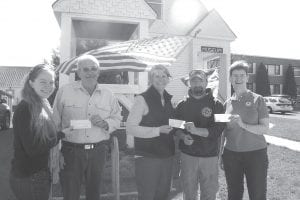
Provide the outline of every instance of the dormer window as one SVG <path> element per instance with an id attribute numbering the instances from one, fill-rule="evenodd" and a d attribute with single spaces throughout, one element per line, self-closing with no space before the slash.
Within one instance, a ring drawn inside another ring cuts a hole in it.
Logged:
<path id="1" fill-rule="evenodd" d="M 155 12 L 157 15 L 157 19 L 162 19 L 163 15 L 163 0 L 145 0 L 148 4 Z"/>

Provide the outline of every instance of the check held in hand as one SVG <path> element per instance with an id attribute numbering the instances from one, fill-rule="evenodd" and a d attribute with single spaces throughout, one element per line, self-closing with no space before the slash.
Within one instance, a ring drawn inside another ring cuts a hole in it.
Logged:
<path id="1" fill-rule="evenodd" d="M 169 119 L 169 126 L 174 127 L 172 128 L 177 128 L 184 129 L 184 127 L 185 121 L 181 120 L 173 119 Z"/>
<path id="2" fill-rule="evenodd" d="M 215 123 L 216 122 L 230 122 L 231 120 L 230 119 L 232 115 L 230 114 L 214 114 Z"/>

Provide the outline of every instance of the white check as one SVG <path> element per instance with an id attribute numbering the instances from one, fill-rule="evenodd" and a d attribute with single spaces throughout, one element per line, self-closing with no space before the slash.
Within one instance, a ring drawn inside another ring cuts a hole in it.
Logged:
<path id="1" fill-rule="evenodd" d="M 214 114 L 215 123 L 216 122 L 230 122 L 230 119 L 229 119 L 231 116 L 231 114 Z"/>
<path id="2" fill-rule="evenodd" d="M 181 120 L 171 119 L 169 119 L 169 126 L 176 128 L 179 128 L 184 129 L 184 127 L 185 121 Z"/>
<path id="3" fill-rule="evenodd" d="M 70 124 L 73 128 L 74 129 L 87 129 L 91 128 L 91 121 L 89 120 L 72 120 L 71 119 Z"/>

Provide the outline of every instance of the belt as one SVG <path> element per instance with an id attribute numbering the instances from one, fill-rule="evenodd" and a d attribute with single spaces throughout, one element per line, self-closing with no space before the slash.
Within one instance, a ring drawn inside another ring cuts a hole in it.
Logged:
<path id="1" fill-rule="evenodd" d="M 64 141 L 62 141 L 63 146 L 75 148 L 84 149 L 86 150 L 93 149 L 101 145 L 105 144 L 105 141 L 103 141 L 96 143 L 75 143 Z"/>

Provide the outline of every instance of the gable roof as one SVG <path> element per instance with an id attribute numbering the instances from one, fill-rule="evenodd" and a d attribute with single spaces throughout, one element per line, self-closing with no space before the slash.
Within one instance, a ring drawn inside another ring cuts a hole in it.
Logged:
<path id="1" fill-rule="evenodd" d="M 205 38 L 220 39 L 232 41 L 236 39 L 237 37 L 227 24 L 220 15 L 215 9 L 213 9 L 201 20 L 199 22 L 194 28 L 192 28 L 188 35 L 195 36 L 199 38 L 203 37 Z"/>
<path id="2" fill-rule="evenodd" d="M 143 0 L 56 0 L 52 5 L 54 12 L 59 23 L 60 23 L 60 17 L 61 13 L 71 13 L 97 15 L 102 15 L 120 17 L 129 17 L 146 19 L 150 19 L 154 20 L 157 16 L 154 10 Z"/>
<path id="3" fill-rule="evenodd" d="M 1 66 L 0 69 L 0 88 L 18 87 L 22 87 L 22 81 L 26 74 L 30 71 L 32 67 L 15 67 Z"/>

